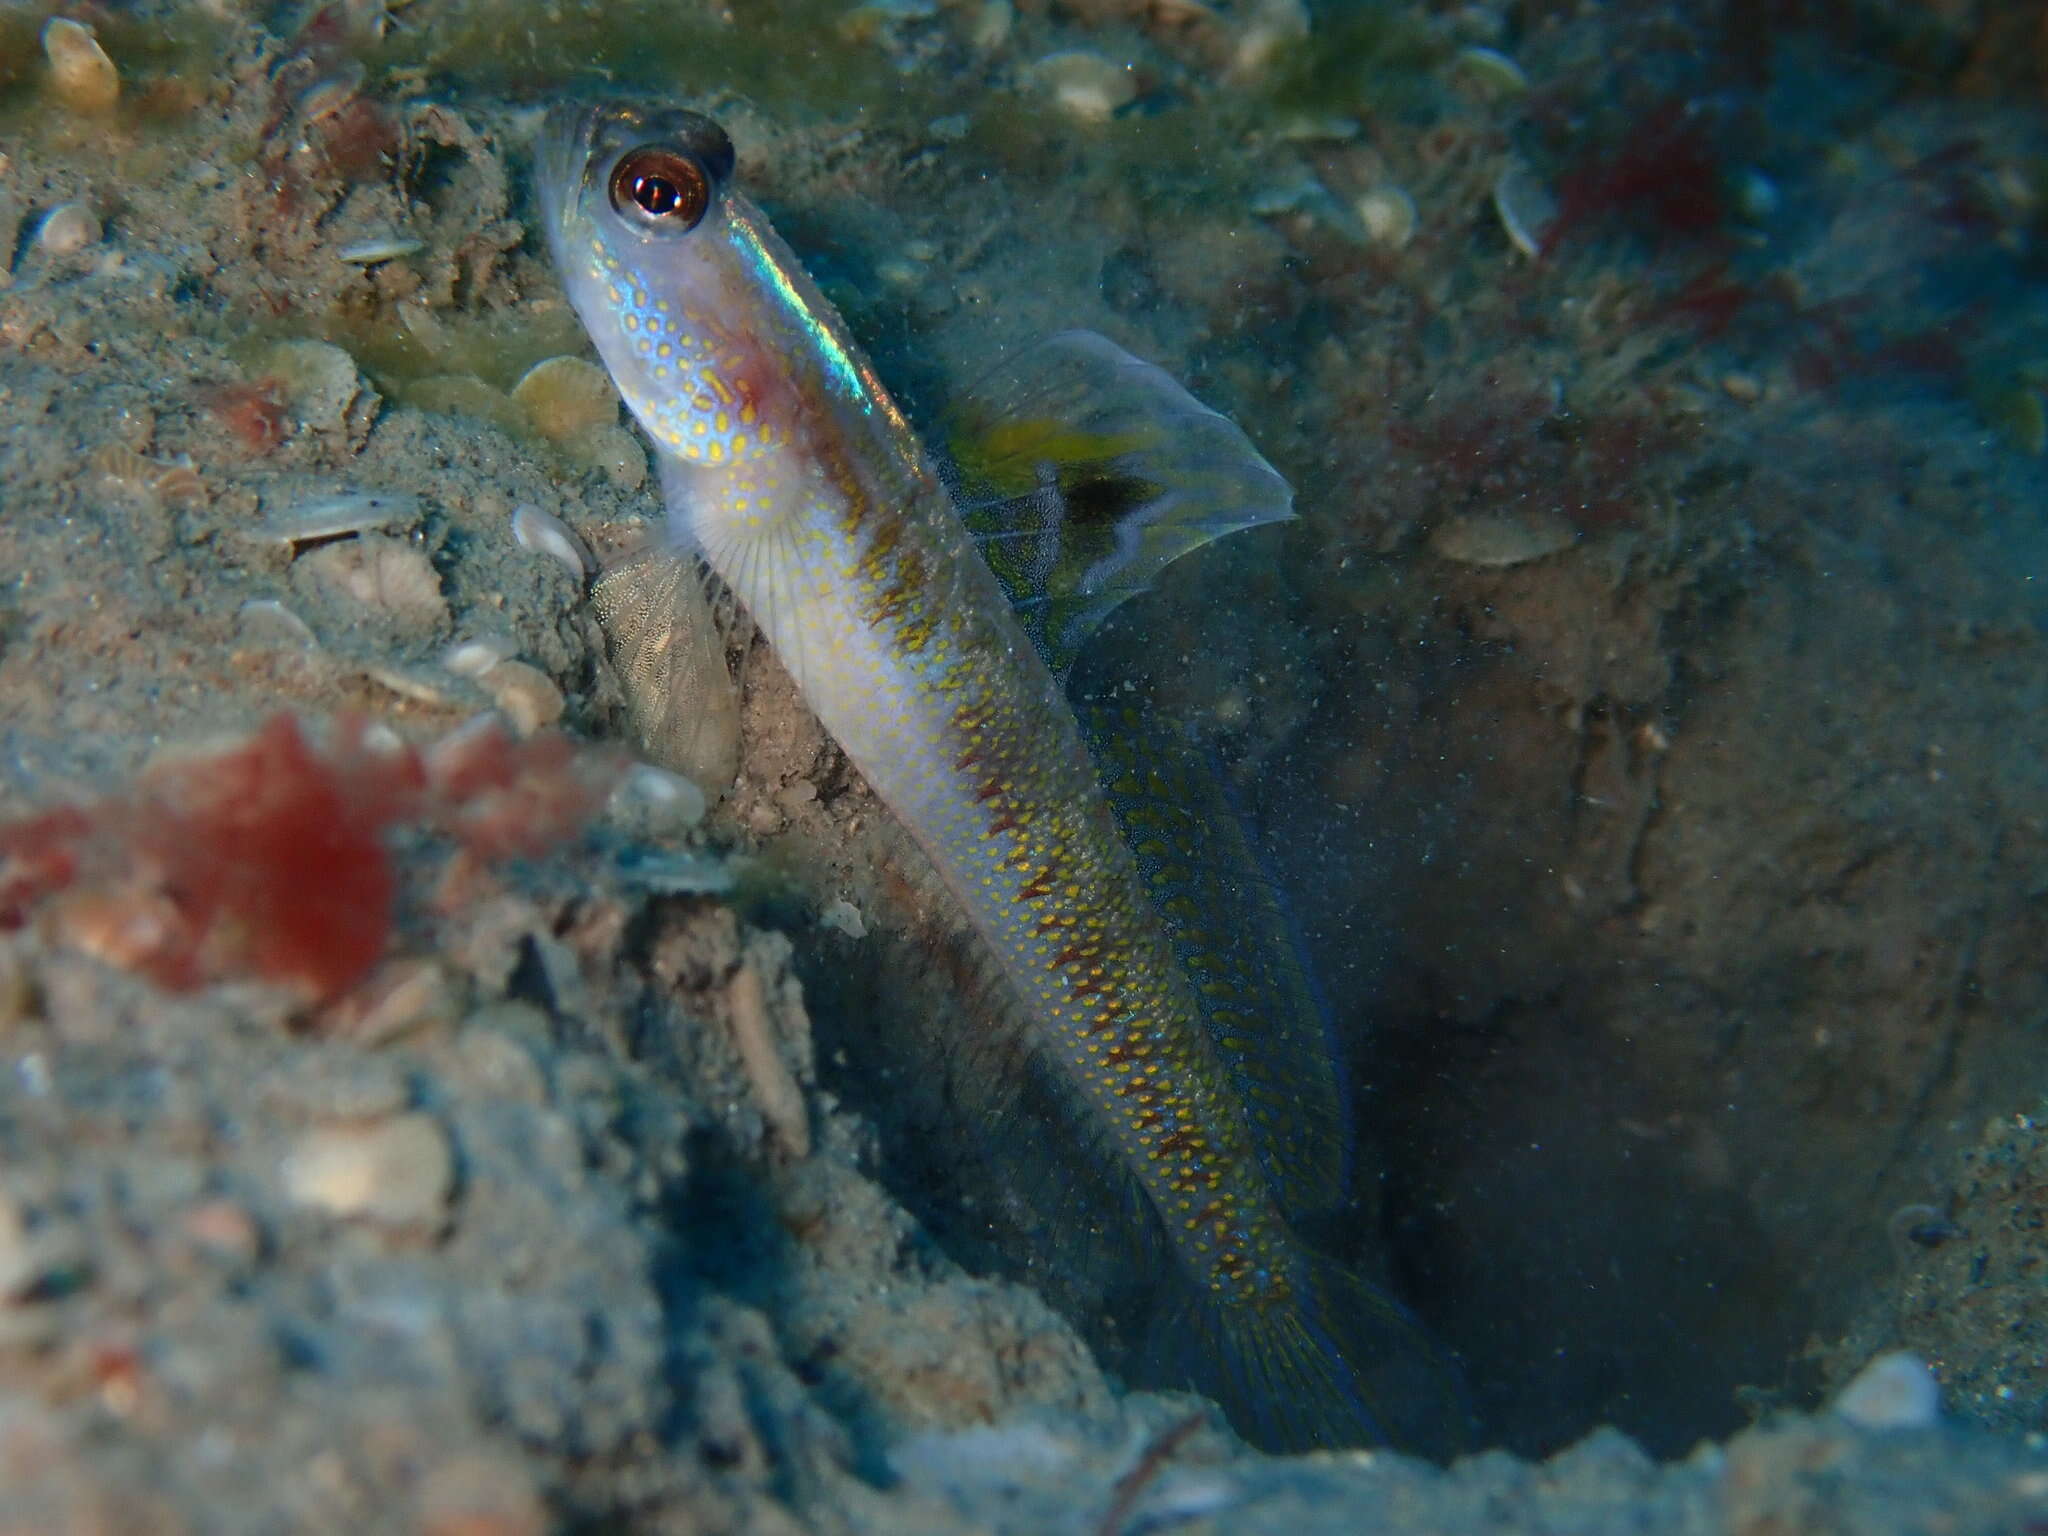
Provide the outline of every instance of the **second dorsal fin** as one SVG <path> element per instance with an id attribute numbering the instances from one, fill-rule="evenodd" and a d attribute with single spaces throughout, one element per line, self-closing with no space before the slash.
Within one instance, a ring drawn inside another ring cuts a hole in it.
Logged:
<path id="1" fill-rule="evenodd" d="M 1292 490 L 1235 424 L 1198 401 L 1168 375 L 1094 332 L 1075 330 L 1056 334 L 1003 360 L 953 404 L 942 439 L 960 512 L 1042 656 L 1063 680 L 1085 642 L 1117 606 L 1150 586 L 1168 563 L 1203 544 L 1244 528 L 1292 517 Z"/>

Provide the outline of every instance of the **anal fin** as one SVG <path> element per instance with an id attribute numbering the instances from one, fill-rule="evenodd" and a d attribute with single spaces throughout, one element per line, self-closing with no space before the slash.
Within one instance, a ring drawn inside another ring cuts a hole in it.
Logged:
<path id="1" fill-rule="evenodd" d="M 1283 1208 L 1296 1220 L 1338 1207 L 1346 1195 L 1350 1123 L 1328 1029 L 1279 893 L 1263 866 L 1207 752 L 1135 707 L 1080 700 L 1075 709 L 1097 763 L 1103 788 L 1191 985 L 1218 1054 L 1231 1074 L 1263 1165 Z"/>

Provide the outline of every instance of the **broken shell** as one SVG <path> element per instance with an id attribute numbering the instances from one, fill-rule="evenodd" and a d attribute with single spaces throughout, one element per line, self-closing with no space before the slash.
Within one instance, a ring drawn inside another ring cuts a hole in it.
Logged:
<path id="1" fill-rule="evenodd" d="M 449 610 L 441 592 L 440 579 L 425 551 L 416 545 L 372 533 L 352 540 L 325 545 L 305 556 L 301 562 L 338 592 L 368 608 L 376 609 L 405 626 L 424 630 L 444 627 L 449 621 Z"/>
<path id="2" fill-rule="evenodd" d="M 1489 568 L 1504 568 L 1523 564 L 1567 549 L 1577 541 L 1576 529 L 1555 515 L 1490 512 L 1472 512 L 1455 515 L 1438 526 L 1429 537 L 1429 548 L 1439 556 L 1463 564 Z"/>
<path id="3" fill-rule="evenodd" d="M 620 879 L 632 885 L 658 894 L 717 895 L 732 890 L 744 862 L 696 852 L 677 853 L 635 846 L 621 853 L 616 864 Z"/>
<path id="4" fill-rule="evenodd" d="M 385 236 L 363 240 L 341 247 L 336 253 L 337 259 L 345 263 L 366 266 L 376 265 L 417 253 L 426 247 L 423 241 L 407 237 Z"/>
<path id="5" fill-rule="evenodd" d="M 1512 58 L 1496 49 L 1480 46 L 1470 46 L 1460 50 L 1454 60 L 1455 66 L 1466 79 L 1474 83 L 1487 98 L 1497 100 L 1519 95 L 1527 91 L 1529 84 L 1526 74 Z"/>
<path id="6" fill-rule="evenodd" d="M 88 456 L 88 465 L 94 475 L 121 490 L 134 492 L 152 490 L 159 475 L 155 463 L 126 444 L 110 443 L 95 450 Z"/>
<path id="7" fill-rule="evenodd" d="M 246 600 L 237 611 L 237 627 L 243 638 L 259 645 L 278 645 L 316 649 L 318 644 L 316 635 L 300 616 L 279 600 L 262 598 Z"/>
<path id="8" fill-rule="evenodd" d="M 544 672 L 524 662 L 504 660 L 478 679 L 519 736 L 529 736 L 559 720 L 567 703 L 561 690 Z"/>
<path id="9" fill-rule="evenodd" d="M 1511 159 L 1501 172 L 1494 185 L 1492 198 L 1497 215 L 1512 244 L 1527 258 L 1535 259 L 1542 254 L 1544 239 L 1557 216 L 1557 206 L 1550 192 L 1522 162 Z"/>
<path id="10" fill-rule="evenodd" d="M 66 202 L 55 207 L 44 218 L 38 230 L 35 244 L 46 254 L 57 256 L 73 254 L 99 242 L 103 228 L 96 215 L 84 203 Z"/>
<path id="11" fill-rule="evenodd" d="M 1357 212 L 1369 240 L 1375 244 L 1395 249 L 1403 248 L 1412 239 L 1418 220 L 1418 212 L 1412 197 L 1401 187 L 1390 184 L 1366 192 L 1357 202 Z"/>
<path id="12" fill-rule="evenodd" d="M 987 53 L 997 51 L 1007 43 L 1014 28 L 1015 10 L 1010 0 L 984 0 L 968 24 L 968 40 L 971 47 L 980 52 Z"/>
<path id="13" fill-rule="evenodd" d="M 856 940 L 865 937 L 868 931 L 863 915 L 855 905 L 843 897 L 838 897 L 827 903 L 820 912 L 820 923 Z"/>
<path id="14" fill-rule="evenodd" d="M 1268 76 L 1274 64 L 1286 50 L 1305 41 L 1310 34 L 1311 18 L 1304 0 L 1261 0 L 1254 18 L 1241 33 L 1228 68 L 1228 75 L 1239 85 L 1255 85 Z"/>
<path id="15" fill-rule="evenodd" d="M 394 964 L 380 977 L 377 989 L 348 1000 L 329 1014 L 327 1026 L 337 1036 L 360 1046 L 382 1045 L 405 1036 L 417 1034 L 437 1024 L 452 1023 L 462 1010 L 458 990 L 442 965 L 430 959 Z"/>
<path id="16" fill-rule="evenodd" d="M 510 397 L 521 406 L 534 430 L 549 441 L 567 445 L 602 426 L 616 426 L 620 402 L 608 374 L 601 368 L 580 358 L 559 355 L 536 364 L 515 384 Z"/>
<path id="17" fill-rule="evenodd" d="M 348 493 L 304 502 L 272 517 L 253 531 L 257 537 L 294 546 L 413 524 L 421 508 L 417 496 L 389 493 Z"/>
<path id="18" fill-rule="evenodd" d="M 76 112 L 100 114 L 112 111 L 119 99 L 120 83 L 117 69 L 97 40 L 92 27 L 69 19 L 53 18 L 43 27 L 42 44 L 49 65 L 51 89 L 60 101 Z"/>
<path id="19" fill-rule="evenodd" d="M 387 1227 L 438 1227 L 445 1218 L 454 1185 L 454 1159 L 447 1134 L 430 1115 L 410 1112 L 369 1126 L 327 1126 L 303 1134 L 284 1158 L 281 1169 L 285 1192 L 294 1203 L 343 1217 L 359 1217 Z"/>
<path id="20" fill-rule="evenodd" d="M 365 67 L 356 60 L 345 60 L 334 74 L 313 84 L 299 97 L 298 108 L 302 120 L 309 125 L 327 120 L 339 114 L 358 93 L 365 77 Z"/>
<path id="21" fill-rule="evenodd" d="M 271 348 L 262 371 L 275 378 L 286 393 L 301 423 L 316 430 L 332 431 L 344 428 L 350 408 L 364 389 L 354 358 L 340 347 L 317 341 L 286 341 Z"/>
<path id="22" fill-rule="evenodd" d="M 161 504 L 172 510 L 191 511 L 206 505 L 212 499 L 204 480 L 189 465 L 175 464 L 163 470 L 154 482 L 153 489 Z"/>
<path id="23" fill-rule="evenodd" d="M 1119 65 L 1099 55 L 1080 49 L 1047 55 L 1030 69 L 1034 84 L 1051 95 L 1056 104 L 1075 118 L 1085 122 L 1104 122 L 1137 97 L 1137 87 L 1128 66 Z"/>
<path id="24" fill-rule="evenodd" d="M 408 701 L 432 708 L 446 708 L 453 702 L 450 693 L 436 681 L 392 667 L 373 663 L 363 665 L 362 675 L 371 682 Z"/>
<path id="25" fill-rule="evenodd" d="M 584 545 L 561 519 L 530 504 L 521 504 L 511 514 L 511 529 L 514 539 L 522 548 L 544 555 L 557 561 L 579 580 L 587 577 L 594 568 L 594 563 Z"/>

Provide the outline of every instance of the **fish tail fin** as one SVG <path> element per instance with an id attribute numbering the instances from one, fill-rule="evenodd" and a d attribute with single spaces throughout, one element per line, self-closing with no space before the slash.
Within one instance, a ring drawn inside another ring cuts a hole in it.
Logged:
<path id="1" fill-rule="evenodd" d="M 1473 1425 L 1459 1373 L 1413 1317 L 1393 1299 L 1341 1265 L 1304 1252 L 1297 1257 L 1284 1298 L 1250 1303 L 1212 1292 L 1166 1311 L 1154 1336 L 1155 1365 L 1217 1402 L 1240 1435 L 1256 1447 L 1276 1454 L 1380 1444 L 1443 1462 L 1468 1448 Z"/>

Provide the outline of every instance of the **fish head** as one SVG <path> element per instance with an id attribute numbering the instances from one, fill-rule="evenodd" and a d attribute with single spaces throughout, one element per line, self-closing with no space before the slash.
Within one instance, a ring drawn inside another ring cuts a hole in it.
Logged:
<path id="1" fill-rule="evenodd" d="M 550 112 L 536 151 L 537 191 L 556 265 L 571 301 L 627 404 L 663 454 L 692 464 L 736 463 L 772 449 L 789 435 L 793 386 L 778 338 L 787 328 L 760 276 L 756 228 L 765 222 L 730 186 L 736 161 L 731 141 L 715 120 L 691 110 L 612 104 Z"/>

